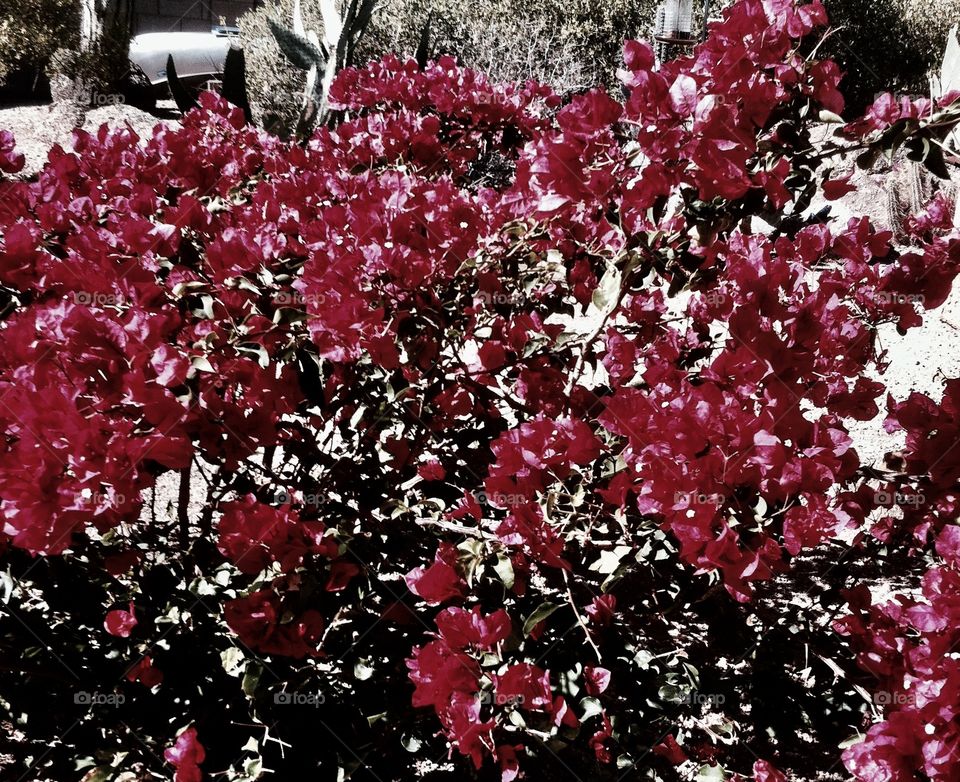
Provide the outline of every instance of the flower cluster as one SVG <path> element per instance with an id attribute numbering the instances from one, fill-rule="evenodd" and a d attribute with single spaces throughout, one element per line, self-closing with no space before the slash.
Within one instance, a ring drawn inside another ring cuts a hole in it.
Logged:
<path id="1" fill-rule="evenodd" d="M 883 719 L 870 726 L 862 740 L 845 751 L 843 758 L 848 770 L 863 782 L 904 782 L 915 779 L 918 773 L 931 780 L 952 780 L 960 769 L 960 655 L 956 650 L 960 637 L 957 629 L 960 613 L 960 526 L 945 526 L 936 540 L 936 552 L 944 561 L 924 574 L 919 596 L 897 595 L 893 599 L 874 605 L 867 587 L 851 590 L 846 597 L 853 613 L 835 622 L 838 633 L 848 637 L 860 667 L 874 679 L 874 700 Z"/>
<path id="2" fill-rule="evenodd" d="M 374 777 L 413 776 L 414 765 L 443 755 L 509 781 L 538 768 L 614 780 L 641 761 L 665 776 L 697 761 L 730 778 L 782 782 L 790 756 L 781 735 L 759 761 L 723 735 L 774 736 L 754 710 L 675 696 L 706 678 L 725 688 L 753 647 L 755 595 L 796 560 L 833 541 L 936 542 L 945 564 L 927 574 L 923 599 L 872 607 L 862 589 L 849 593 L 854 614 L 839 625 L 880 688 L 923 695 L 890 711 L 845 758 L 864 781 L 955 774 L 954 672 L 948 655 L 956 594 L 955 529 L 959 386 L 952 380 L 941 403 L 919 395 L 887 402 L 887 428 L 906 430 L 908 449 L 887 474 L 861 464 L 848 428 L 877 417 L 885 390 L 880 325 L 911 329 L 945 300 L 960 269 L 960 238 L 942 196 L 906 223 L 906 245 L 865 218 L 830 224 L 807 208 L 818 188 L 834 199 L 851 189 L 849 174 L 825 171 L 812 151 L 810 119 L 843 111 L 837 66 L 803 56 L 803 40 L 827 24 L 820 1 L 739 0 L 691 53 L 656 69 L 651 46 L 626 43 L 622 102 L 598 89 L 563 100 L 541 85 L 497 85 L 446 57 L 423 68 L 395 57 L 342 73 L 330 93 L 340 122 L 298 146 L 246 125 L 242 112 L 211 93 L 177 126 L 140 140 L 130 128 L 76 133 L 72 151 L 56 147 L 34 181 L 0 181 L 0 510 L 3 552 L 25 584 L 43 577 L 25 611 L 58 610 L 71 655 L 79 629 L 96 637 L 77 671 L 113 671 L 131 699 L 113 729 L 147 734 L 186 782 L 245 759 L 226 774 L 251 780 L 264 767 L 292 779 L 316 772 L 318 751 L 334 776 L 351 776 L 362 753 Z M 881 102 L 846 133 L 871 148 L 901 133 L 934 133 L 925 104 Z M 82 605 L 65 599 L 56 567 L 81 571 Z M 8 134 L 0 134 L 0 171 L 14 174 L 22 163 Z M 351 734 L 321 750 L 313 739 L 323 729 Z M 179 481 L 178 508 L 157 507 L 170 482 Z M 139 745 L 115 763 L 157 764 Z M 714 645 L 743 644 L 719 665 Z"/>

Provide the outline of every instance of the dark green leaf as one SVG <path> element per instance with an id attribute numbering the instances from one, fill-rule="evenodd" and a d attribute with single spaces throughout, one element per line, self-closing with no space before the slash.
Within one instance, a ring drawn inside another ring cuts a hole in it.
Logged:
<path id="1" fill-rule="evenodd" d="M 222 95 L 227 101 L 243 110 L 247 123 L 252 123 L 252 114 L 247 95 L 245 57 L 242 49 L 231 47 L 227 51 L 222 84 Z"/>
<path id="2" fill-rule="evenodd" d="M 172 55 L 168 55 L 166 70 L 167 79 L 171 94 L 179 110 L 184 114 L 199 105 L 196 100 L 183 84 L 179 78 Z"/>
<path id="3" fill-rule="evenodd" d="M 945 162 L 943 151 L 941 147 L 935 143 L 931 143 L 930 148 L 926 157 L 923 162 L 927 169 L 937 177 L 944 180 L 950 180 L 950 174 Z"/>
<path id="4" fill-rule="evenodd" d="M 431 28 L 433 17 L 432 10 L 428 15 L 427 19 L 421 32 L 420 38 L 416 53 L 416 60 L 421 70 L 425 69 L 430 58 L 430 44 Z"/>
<path id="5" fill-rule="evenodd" d="M 549 602 L 545 602 L 533 611 L 526 619 L 523 626 L 523 632 L 524 636 L 528 636 L 538 624 L 547 618 L 562 606 L 561 605 Z"/>
<path id="6" fill-rule="evenodd" d="M 281 25 L 274 20 L 268 18 L 268 24 L 281 50 L 294 66 L 304 70 L 308 70 L 315 65 L 322 69 L 324 61 L 323 53 L 312 43 L 304 37 L 299 35 L 292 30 Z"/>
<path id="7" fill-rule="evenodd" d="M 873 146 L 862 153 L 857 157 L 856 162 L 857 166 L 863 170 L 870 170 L 876 163 L 882 153 L 881 147 Z"/>

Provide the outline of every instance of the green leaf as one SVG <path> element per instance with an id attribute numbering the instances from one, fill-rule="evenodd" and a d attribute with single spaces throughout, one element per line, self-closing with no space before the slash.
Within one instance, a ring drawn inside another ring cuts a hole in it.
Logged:
<path id="1" fill-rule="evenodd" d="M 168 55 L 166 67 L 166 75 L 171 94 L 179 110 L 185 114 L 199 105 L 196 100 L 183 84 L 179 78 L 172 55 Z"/>
<path id="2" fill-rule="evenodd" d="M 324 40 L 331 49 L 335 49 L 342 33 L 343 21 L 334 1 L 332 0 L 320 0 L 319 4 L 324 28 Z"/>
<path id="3" fill-rule="evenodd" d="M 631 547 L 621 546 L 611 550 L 603 550 L 598 560 L 589 566 L 589 570 L 605 575 L 609 575 L 615 573 L 620 566 L 624 558 L 632 552 Z"/>
<path id="4" fill-rule="evenodd" d="M 259 684 L 262 673 L 262 669 L 259 663 L 251 662 L 247 666 L 242 681 L 242 689 L 245 695 L 249 697 L 253 697 Z"/>
<path id="5" fill-rule="evenodd" d="M 561 604 L 557 604 L 549 602 L 545 602 L 533 611 L 527 618 L 523 626 L 523 636 L 528 636 L 539 623 L 550 616 L 561 607 Z"/>
<path id="6" fill-rule="evenodd" d="M 724 769 L 720 766 L 714 766 L 702 765 L 698 771 L 696 778 L 696 782 L 724 782 L 726 775 Z"/>
<path id="7" fill-rule="evenodd" d="M 237 350 L 257 359 L 259 366 L 264 369 L 269 366 L 269 355 L 264 346 L 254 343 L 245 343 L 237 346 Z"/>
<path id="8" fill-rule="evenodd" d="M 903 147 L 907 150 L 906 157 L 915 162 L 922 162 L 925 158 L 929 151 L 930 144 L 929 140 L 921 137 L 913 137 L 906 140 Z"/>
<path id="9" fill-rule="evenodd" d="M 620 269 L 612 265 L 605 273 L 593 295 L 592 300 L 593 306 L 599 311 L 608 315 L 617 305 L 621 288 L 622 276 Z"/>
<path id="10" fill-rule="evenodd" d="M 586 697 L 581 700 L 580 705 L 583 712 L 580 718 L 582 722 L 587 720 L 591 717 L 603 713 L 603 707 L 601 703 L 597 698 L 591 697 Z"/>
<path id="11" fill-rule="evenodd" d="M 9 603 L 10 599 L 14 592 L 16 587 L 15 582 L 11 574 L 8 565 L 8 569 L 6 572 L 0 573 L 0 600 L 5 604 Z"/>
<path id="12" fill-rule="evenodd" d="M 290 61 L 296 67 L 306 71 L 315 66 L 322 68 L 324 61 L 323 53 L 305 37 L 299 35 L 292 30 L 281 25 L 274 20 L 268 18 L 268 24 L 282 52 Z"/>
<path id="13" fill-rule="evenodd" d="M 865 735 L 858 733 L 842 741 L 838 746 L 838 749 L 845 750 L 862 742 L 866 739 Z"/>
<path id="14" fill-rule="evenodd" d="M 197 356 L 191 359 L 191 365 L 193 373 L 202 372 L 212 373 L 216 371 L 213 366 L 205 356 Z"/>
<path id="15" fill-rule="evenodd" d="M 347 31 L 352 43 L 356 43 L 364 34 L 371 20 L 376 4 L 376 0 L 364 0 L 354 15 L 350 29 Z"/>
<path id="16" fill-rule="evenodd" d="M 463 569 L 464 577 L 468 584 L 472 586 L 478 573 L 478 570 L 484 558 L 484 544 L 482 540 L 470 539 L 459 544 L 457 548 L 459 552 L 458 561 Z"/>
<path id="17" fill-rule="evenodd" d="M 494 566 L 495 571 L 503 583 L 506 589 L 512 589 L 515 582 L 515 574 L 511 559 L 503 554 L 498 554 L 497 562 Z"/>
<path id="18" fill-rule="evenodd" d="M 302 37 L 306 37 L 306 33 L 305 26 L 303 22 L 301 5 L 300 0 L 295 0 L 292 13 L 293 32 Z"/>
<path id="19" fill-rule="evenodd" d="M 222 82 L 221 94 L 228 102 L 242 109 L 247 123 L 252 124 L 252 114 L 247 94 L 245 57 L 242 49 L 231 46 L 227 51 Z"/>
<path id="20" fill-rule="evenodd" d="M 260 779 L 263 772 L 263 760 L 259 757 L 248 759 L 244 765 L 244 771 L 249 779 Z"/>
<path id="21" fill-rule="evenodd" d="M 940 179 L 949 181 L 951 177 L 946 165 L 942 148 L 936 144 L 932 144 L 923 162 L 926 168 L 932 173 Z"/>
<path id="22" fill-rule="evenodd" d="M 421 33 L 415 57 L 419 67 L 421 70 L 425 69 L 430 58 L 430 43 L 431 29 L 433 17 L 433 10 L 428 15 L 428 16 Z"/>
<path id="23" fill-rule="evenodd" d="M 224 671 L 231 677 L 239 677 L 242 671 L 245 658 L 243 652 L 237 647 L 231 646 L 221 652 L 221 660 Z"/>
<path id="24" fill-rule="evenodd" d="M 207 596 L 208 597 L 217 595 L 217 590 L 211 582 L 202 577 L 199 577 L 192 582 L 191 582 L 188 588 L 191 593 L 199 597 Z"/>
<path id="25" fill-rule="evenodd" d="M 656 657 L 648 651 L 642 649 L 637 651 L 632 661 L 639 667 L 644 670 L 648 668 L 650 664 Z"/>
<path id="26" fill-rule="evenodd" d="M 672 684 L 663 684 L 658 690 L 658 697 L 662 700 L 669 703 L 676 704 L 683 702 L 684 695 L 684 691 Z"/>
<path id="27" fill-rule="evenodd" d="M 857 167 L 864 171 L 868 171 L 872 168 L 883 153 L 883 150 L 878 146 L 874 147 L 870 147 L 867 151 L 857 155 Z"/>
<path id="28" fill-rule="evenodd" d="M 356 679 L 362 681 L 368 680 L 374 675 L 374 669 L 370 662 L 370 660 L 361 658 L 355 663 L 353 672 Z"/>

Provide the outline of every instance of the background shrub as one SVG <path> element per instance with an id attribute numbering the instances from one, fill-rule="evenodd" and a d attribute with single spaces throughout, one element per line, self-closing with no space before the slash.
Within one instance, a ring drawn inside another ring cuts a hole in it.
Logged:
<path id="1" fill-rule="evenodd" d="M 411 56 L 416 50 L 427 18 L 432 12 L 432 54 L 454 53 L 462 64 L 486 72 L 494 82 L 537 80 L 568 94 L 600 83 L 616 89 L 616 70 L 621 64 L 624 39 L 649 36 L 656 3 L 652 0 L 616 0 L 604 3 L 553 0 L 532 4 L 518 0 L 493 0 L 481 4 L 459 0 L 387 0 L 378 7 L 357 58 L 361 63 L 390 51 Z M 298 112 L 304 76 L 284 60 L 266 23 L 271 14 L 288 24 L 293 0 L 275 0 L 241 18 L 240 23 L 248 65 L 249 92 L 255 111 L 267 127 L 289 128 Z M 303 3 L 305 25 L 320 32 L 323 28 L 317 3 Z"/>
<path id="2" fill-rule="evenodd" d="M 944 51 L 946 36 L 951 26 L 960 23 L 960 0 L 906 0 L 905 15 L 910 34 L 911 42 L 919 54 L 926 59 L 930 66 L 936 68 L 940 65 Z"/>
<path id="3" fill-rule="evenodd" d="M 11 0 L 0 15 L 0 93 L 13 100 L 44 97 L 48 86 L 53 100 L 69 100 L 81 105 L 101 105 L 122 101 L 148 109 L 154 106 L 153 94 L 145 75 L 128 61 L 131 24 L 131 5 L 120 3 L 106 23 L 102 39 L 89 51 L 81 52 L 79 47 L 80 15 L 78 0 Z"/>
<path id="4" fill-rule="evenodd" d="M 24 82 L 36 82 L 55 50 L 61 47 L 76 48 L 79 32 L 79 23 L 76 0 L 4 0 L 2 12 L 0 12 L 0 88 L 18 74 Z"/>
<path id="5" fill-rule="evenodd" d="M 99 41 L 88 51 L 65 47 L 56 50 L 50 58 L 46 71 L 51 83 L 51 89 L 53 100 L 73 100 L 82 105 L 95 105 L 106 101 L 117 102 L 131 98 L 131 87 L 137 80 L 134 75 L 135 70 L 143 83 L 141 92 L 149 94 L 149 86 L 146 82 L 146 77 L 129 61 L 129 41 L 128 28 L 122 24 L 115 24 L 108 27 Z"/>
<path id="6" fill-rule="evenodd" d="M 921 94 L 928 93 L 928 71 L 940 66 L 949 28 L 960 21 L 960 0 L 824 0 L 832 25 L 841 29 L 827 41 L 825 52 L 839 63 L 845 72 L 844 90 L 852 109 L 858 109 L 871 102 L 877 92 L 900 91 Z"/>

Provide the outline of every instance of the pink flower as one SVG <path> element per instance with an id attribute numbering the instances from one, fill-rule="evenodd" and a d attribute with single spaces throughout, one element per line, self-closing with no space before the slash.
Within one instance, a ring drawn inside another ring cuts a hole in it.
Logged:
<path id="1" fill-rule="evenodd" d="M 192 726 L 179 733 L 174 745 L 164 751 L 164 759 L 176 768 L 175 782 L 201 782 L 203 774 L 199 767 L 205 757 L 205 751 L 203 745 L 198 741 L 196 729 Z"/>
<path id="2" fill-rule="evenodd" d="M 457 568 L 457 549 L 449 543 L 443 542 L 438 547 L 433 564 L 426 568 L 422 567 L 415 568 L 404 577 L 409 590 L 431 605 L 438 605 L 449 600 L 462 598 L 467 587 Z"/>
<path id="3" fill-rule="evenodd" d="M 606 690 L 609 685 L 611 677 L 611 672 L 607 669 L 601 667 L 587 665 L 584 669 L 584 677 L 586 690 L 588 694 L 593 696 L 601 694 Z"/>
<path id="4" fill-rule="evenodd" d="M 131 602 L 128 610 L 117 609 L 109 612 L 106 617 L 104 622 L 104 626 L 108 633 L 115 636 L 124 638 L 129 637 L 133 629 L 138 623 L 136 617 L 133 603 Z"/>

